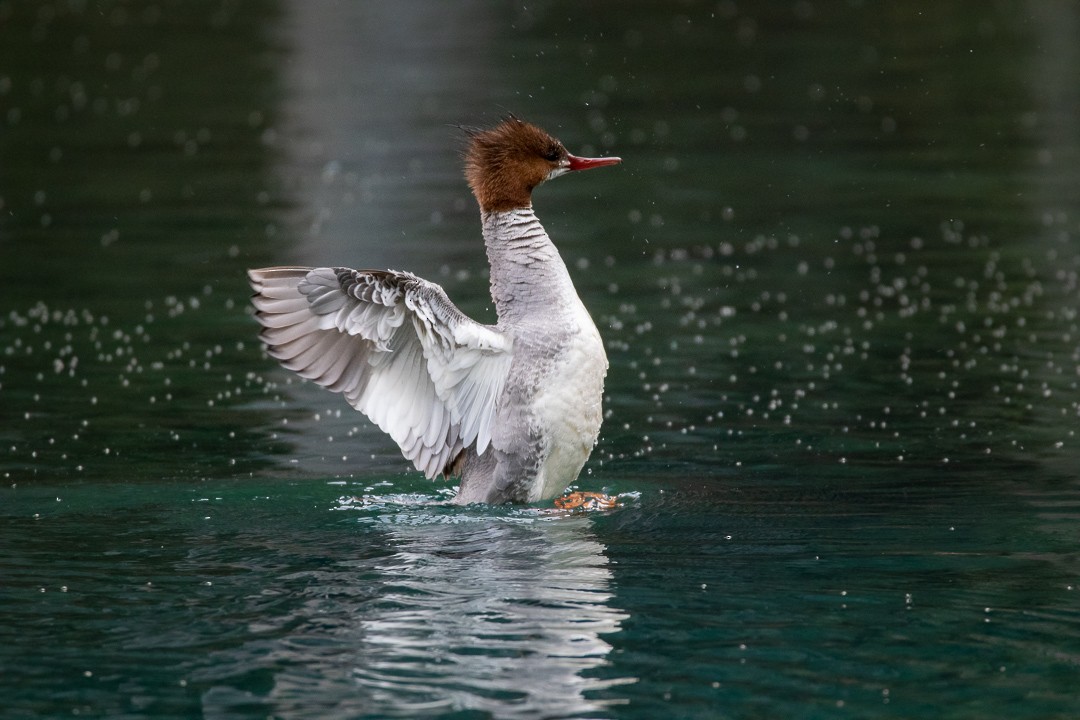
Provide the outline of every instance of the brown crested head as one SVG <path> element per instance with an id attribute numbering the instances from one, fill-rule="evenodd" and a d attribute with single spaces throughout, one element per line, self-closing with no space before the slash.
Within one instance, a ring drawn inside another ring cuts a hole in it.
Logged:
<path id="1" fill-rule="evenodd" d="M 579 158 L 568 153 L 562 143 L 540 128 L 514 117 L 509 117 L 491 129 L 470 131 L 469 144 L 465 152 L 465 176 L 483 212 L 500 212 L 531 206 L 531 191 L 544 181 L 573 170 L 582 170 L 620 162 L 620 158 Z"/>

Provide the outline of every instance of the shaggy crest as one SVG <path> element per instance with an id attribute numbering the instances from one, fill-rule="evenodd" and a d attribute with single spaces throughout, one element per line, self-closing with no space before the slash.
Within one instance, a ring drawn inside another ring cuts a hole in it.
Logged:
<path id="1" fill-rule="evenodd" d="M 531 191 L 542 182 L 569 169 L 569 155 L 562 143 L 540 128 L 511 116 L 489 130 L 469 130 L 470 139 L 465 154 L 465 176 L 483 212 L 496 212 L 531 206 Z"/>

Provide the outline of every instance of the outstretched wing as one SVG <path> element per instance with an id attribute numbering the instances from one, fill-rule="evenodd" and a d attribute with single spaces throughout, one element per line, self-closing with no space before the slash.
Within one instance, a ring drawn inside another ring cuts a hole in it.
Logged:
<path id="1" fill-rule="evenodd" d="M 512 360 L 512 339 L 493 327 L 474 322 L 452 304 L 441 287 L 408 273 L 392 271 L 359 271 L 346 268 L 283 267 L 249 270 L 256 316 L 263 327 L 260 337 L 272 357 L 300 375 L 345 396 L 351 405 L 365 414 L 396 441 L 405 457 L 429 478 L 445 472 L 462 448 L 475 445 L 478 453 L 484 453 L 491 441 L 496 407 Z"/>

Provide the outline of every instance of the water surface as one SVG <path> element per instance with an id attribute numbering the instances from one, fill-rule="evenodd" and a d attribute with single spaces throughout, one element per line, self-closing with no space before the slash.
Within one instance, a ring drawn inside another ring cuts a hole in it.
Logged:
<path id="1" fill-rule="evenodd" d="M 1042 718 L 1075 716 L 1080 665 L 1080 390 L 1080 246 L 1077 12 L 1067 4 L 741 4 L 535 5 L 263 2 L 248 3 L 0 3 L 0 603 L 0 678 L 11 717 L 679 717 Z M 385 437 L 336 398 L 279 370 L 258 348 L 243 269 L 293 263 L 406 268 L 440 283 L 468 314 L 493 320 L 476 210 L 459 173 L 460 124 L 489 124 L 509 110 L 551 129 L 575 152 L 622 155 L 624 164 L 541 187 L 535 203 L 603 334 L 611 360 L 603 435 L 578 487 L 621 495 L 615 511 L 570 515 L 547 508 L 450 507 L 451 487 L 416 476 Z"/>

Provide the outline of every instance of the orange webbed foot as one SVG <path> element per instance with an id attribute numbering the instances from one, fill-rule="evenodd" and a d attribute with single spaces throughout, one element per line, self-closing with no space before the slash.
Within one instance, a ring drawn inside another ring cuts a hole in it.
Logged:
<path id="1" fill-rule="evenodd" d="M 614 508 L 617 504 L 617 498 L 602 493 L 592 492 L 571 492 L 554 500 L 555 506 L 560 509 L 585 511 L 592 510 L 605 510 Z"/>

